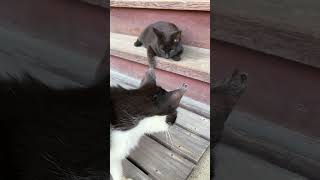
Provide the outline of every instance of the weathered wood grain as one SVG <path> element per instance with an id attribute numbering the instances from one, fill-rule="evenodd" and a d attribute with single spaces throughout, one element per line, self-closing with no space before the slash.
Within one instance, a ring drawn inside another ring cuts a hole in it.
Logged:
<path id="1" fill-rule="evenodd" d="M 176 123 L 194 133 L 208 140 L 210 140 L 210 120 L 204 117 L 197 114 L 191 112 L 187 110 L 182 108 L 178 108 L 178 117 Z"/>
<path id="2" fill-rule="evenodd" d="M 129 157 L 134 161 L 144 168 L 144 170 L 148 172 L 150 177 L 157 179 L 164 180 L 185 180 L 191 172 L 195 164 L 189 161 L 175 153 L 166 148 L 150 138 L 145 135 L 141 140 L 137 149 L 134 150 Z"/>
<path id="3" fill-rule="evenodd" d="M 210 83 L 210 50 L 208 49 L 199 48 L 187 46 L 184 46 L 185 50 L 181 57 L 181 61 L 177 61 L 169 60 L 162 58 L 156 57 L 157 64 L 157 68 L 167 71 L 171 72 L 202 81 Z M 110 36 L 110 53 L 111 55 L 119 57 L 139 63 L 143 64 L 148 65 L 146 49 L 143 47 L 136 47 L 133 45 L 137 38 L 138 37 L 126 35 L 121 34 L 111 33 Z"/>
<path id="4" fill-rule="evenodd" d="M 152 134 L 151 137 L 153 137 L 159 142 L 178 154 L 196 163 L 198 162 L 207 148 L 209 146 L 210 142 L 178 126 L 174 125 L 174 126 L 170 127 L 169 132 L 170 133 L 172 138 L 171 141 L 168 137 L 167 138 L 165 133 L 160 133 Z"/>
<path id="5" fill-rule="evenodd" d="M 181 10 L 185 10 L 206 11 L 210 11 L 210 0 L 110 0 L 110 3 L 111 7 L 115 7 L 136 8 L 141 8 L 160 9 L 164 9 Z"/>
<path id="6" fill-rule="evenodd" d="M 125 177 L 134 179 L 135 180 L 151 180 L 151 178 L 149 177 L 142 171 L 129 161 L 126 159 L 125 159 L 122 164 L 123 164 L 123 168 Z"/>

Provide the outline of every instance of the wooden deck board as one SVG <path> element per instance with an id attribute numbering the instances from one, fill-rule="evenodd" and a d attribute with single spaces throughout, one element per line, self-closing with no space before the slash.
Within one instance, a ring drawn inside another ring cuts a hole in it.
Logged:
<path id="1" fill-rule="evenodd" d="M 142 8 L 161 9 L 184 10 L 208 11 L 210 11 L 210 0 L 110 0 L 110 3 L 111 7 L 115 7 L 134 8 Z"/>
<path id="2" fill-rule="evenodd" d="M 184 45 L 184 52 L 181 57 L 181 61 L 177 61 L 169 60 L 162 58 L 156 57 L 157 64 L 157 68 L 167 71 L 171 72 L 191 78 L 210 83 L 210 50 L 208 49 L 193 47 Z M 132 36 L 121 34 L 114 33 L 110 33 L 110 42 L 112 42 L 110 45 L 110 54 L 112 55 L 139 63 L 143 64 L 148 65 L 147 57 L 146 48 L 142 47 L 136 47 L 133 45 L 137 38 L 136 36 Z"/>
<path id="3" fill-rule="evenodd" d="M 182 157 L 176 153 L 173 152 L 163 146 L 157 142 L 146 136 L 144 136 L 140 141 L 139 146 L 128 156 L 132 159 L 147 171 L 152 178 L 163 180 L 183 180 L 187 178 L 195 165 L 191 162 Z"/>
<path id="4" fill-rule="evenodd" d="M 125 177 L 129 177 L 135 180 L 151 180 L 151 178 L 142 171 L 129 161 L 127 160 L 128 159 L 124 160 L 122 164 L 123 164 L 124 172 Z"/>
<path id="5" fill-rule="evenodd" d="M 209 145 L 210 142 L 186 130 L 178 126 L 174 125 L 175 126 L 170 127 L 169 131 L 172 137 L 172 142 L 168 139 L 167 138 L 165 133 L 159 133 L 152 135 L 151 136 L 155 138 L 162 143 L 167 147 L 173 151 L 189 159 L 194 162 L 198 162 Z"/>
<path id="6" fill-rule="evenodd" d="M 179 115 L 176 123 L 194 133 L 199 135 L 204 138 L 208 140 L 210 140 L 210 120 L 204 117 L 197 114 L 191 112 L 187 110 L 182 108 L 178 108 L 178 111 Z"/>

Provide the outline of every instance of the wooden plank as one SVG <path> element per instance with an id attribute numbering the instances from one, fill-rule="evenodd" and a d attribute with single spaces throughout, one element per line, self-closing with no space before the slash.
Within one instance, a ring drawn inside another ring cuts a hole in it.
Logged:
<path id="1" fill-rule="evenodd" d="M 185 50 L 181 57 L 181 61 L 177 61 L 169 60 L 163 58 L 155 57 L 158 64 L 157 68 L 191 78 L 210 83 L 210 50 L 208 49 L 199 48 L 187 46 L 184 46 Z M 139 63 L 143 64 L 148 65 L 146 49 L 143 47 L 136 47 L 133 45 L 137 38 L 138 37 L 126 35 L 114 33 L 110 33 L 110 53 L 111 55 L 119 57 Z"/>
<path id="2" fill-rule="evenodd" d="M 151 180 L 151 178 L 146 175 L 146 174 L 133 164 L 129 161 L 126 159 L 125 159 L 122 164 L 123 164 L 123 168 L 125 177 L 130 178 L 136 180 Z"/>
<path id="3" fill-rule="evenodd" d="M 138 147 L 133 151 L 129 157 L 139 165 L 139 166 L 144 168 L 144 170 L 148 172 L 149 176 L 156 179 L 165 180 L 184 180 L 188 177 L 192 170 L 195 165 L 191 162 L 187 160 L 175 153 L 166 148 L 150 138 L 145 135 L 141 140 Z"/>
<path id="4" fill-rule="evenodd" d="M 205 139 L 210 140 L 210 120 L 204 117 L 197 114 L 191 112 L 187 110 L 182 108 L 178 108 L 178 117 L 176 123 L 194 133 Z"/>
<path id="5" fill-rule="evenodd" d="M 320 18 L 318 11 L 320 4 L 318 0 L 308 0 L 304 1 L 296 0 L 291 1 L 281 0 L 277 1 L 249 0 L 242 2 L 235 0 L 225 0 L 215 3 L 214 25 L 211 29 L 211 38 L 213 38 L 231 43 L 273 55 L 279 56 L 291 60 L 308 65 L 319 68 L 320 66 L 319 60 L 320 56 L 320 25 L 309 20 Z"/>
<path id="6" fill-rule="evenodd" d="M 125 177 L 130 178 L 136 180 L 151 180 L 151 178 L 146 175 L 146 174 L 133 164 L 127 159 L 126 159 L 122 161 L 123 168 L 123 172 Z M 113 179 L 110 174 L 110 180 L 114 180 Z"/>
<path id="7" fill-rule="evenodd" d="M 190 160 L 195 163 L 197 163 L 200 159 L 207 148 L 209 146 L 210 142 L 184 129 L 178 126 L 174 125 L 174 126 L 170 127 L 169 132 L 171 136 L 171 140 L 167 137 L 165 133 L 160 133 L 152 134 L 151 137 L 153 137 L 159 142 L 175 152 L 180 155 Z"/>
<path id="8" fill-rule="evenodd" d="M 141 8 L 160 9 L 183 10 L 207 11 L 210 11 L 210 0 L 110 0 L 110 3 L 111 7 L 115 7 L 134 8 Z"/>

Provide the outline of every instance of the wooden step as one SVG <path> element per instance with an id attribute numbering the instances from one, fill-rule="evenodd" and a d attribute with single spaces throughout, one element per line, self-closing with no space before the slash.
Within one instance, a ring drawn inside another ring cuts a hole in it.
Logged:
<path id="1" fill-rule="evenodd" d="M 239 179 L 248 180 L 281 180 L 307 180 L 308 178 L 299 175 L 282 168 L 270 163 L 250 154 L 240 151 L 234 147 L 222 144 L 218 144 L 214 150 L 215 165 L 215 169 L 214 171 L 216 180 L 234 180 Z"/>
<path id="2" fill-rule="evenodd" d="M 175 61 L 157 57 L 156 58 L 158 68 L 166 71 L 181 75 L 187 77 L 205 82 L 210 84 L 210 50 L 208 49 L 199 48 L 188 46 L 184 46 L 185 50 L 181 57 L 181 61 Z M 139 63 L 147 65 L 148 64 L 147 57 L 146 49 L 143 47 L 136 47 L 133 45 L 137 38 L 138 37 L 121 34 L 114 33 L 110 33 L 110 55 L 115 56 L 125 59 Z"/>
<path id="3" fill-rule="evenodd" d="M 134 164 L 132 164 L 127 161 L 124 162 L 125 165 L 124 170 L 128 176 L 134 175 L 135 170 L 144 180 L 146 174 L 148 178 L 161 180 L 164 179 L 173 179 L 182 180 L 187 178 L 210 144 L 210 124 L 209 119 L 198 115 L 182 108 L 179 108 L 178 113 L 177 123 L 169 129 L 169 131 L 172 137 L 172 141 L 169 141 L 164 133 L 158 133 L 143 137 L 138 148 L 132 152 L 128 159 Z M 111 86 L 120 85 L 128 89 L 135 88 L 135 85 L 131 83 L 125 83 L 122 81 L 118 81 L 117 73 L 111 69 L 110 74 L 111 75 L 110 80 Z M 141 172 L 145 172 L 142 175 Z"/>
<path id="4" fill-rule="evenodd" d="M 230 115 L 225 127 L 222 140 L 225 143 L 233 145 L 240 149 L 244 150 L 261 158 L 272 162 L 281 167 L 303 175 L 311 179 L 320 179 L 320 175 L 318 172 L 320 168 L 320 143 L 319 139 L 306 136 L 298 132 L 283 127 L 247 113 L 237 111 L 233 111 Z"/>
<path id="5" fill-rule="evenodd" d="M 205 11 L 210 11 L 210 0 L 110 0 L 110 6 L 113 7 L 135 8 L 139 8 L 160 9 L 165 9 L 180 10 L 184 10 Z"/>
<path id="6" fill-rule="evenodd" d="M 157 21 L 167 21 L 175 24 L 178 28 L 182 30 L 182 43 L 192 46 L 210 49 L 210 12 L 204 11 L 179 11 L 171 10 L 149 9 L 123 8 L 118 8 L 112 7 L 110 13 L 110 31 L 116 33 L 132 35 L 137 36 L 143 31 L 145 27 Z"/>

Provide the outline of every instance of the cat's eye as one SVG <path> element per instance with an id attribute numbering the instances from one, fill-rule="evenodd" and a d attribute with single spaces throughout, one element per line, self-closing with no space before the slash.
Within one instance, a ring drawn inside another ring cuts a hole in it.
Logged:
<path id="1" fill-rule="evenodd" d="M 152 99 L 155 103 L 157 101 L 158 97 L 158 95 L 153 95 Z"/>
<path id="2" fill-rule="evenodd" d="M 174 39 L 174 42 L 178 42 L 178 39 Z"/>

